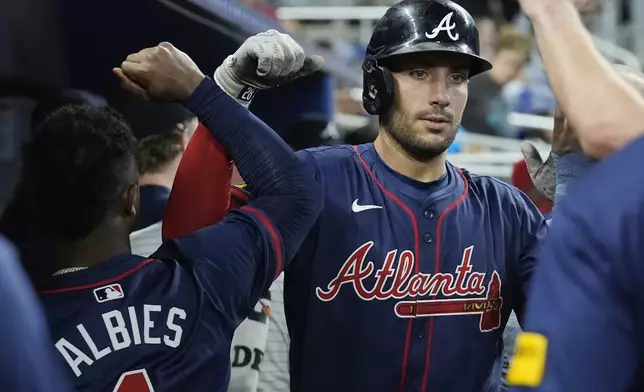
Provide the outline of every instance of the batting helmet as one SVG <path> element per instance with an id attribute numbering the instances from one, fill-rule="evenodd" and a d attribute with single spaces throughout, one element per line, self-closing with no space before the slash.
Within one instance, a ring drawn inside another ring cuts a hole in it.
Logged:
<path id="1" fill-rule="evenodd" d="M 379 64 L 379 60 L 399 55 L 418 52 L 445 52 L 462 54 L 470 59 L 470 77 L 491 69 L 493 65 L 479 56 L 480 52 L 478 31 L 473 18 L 464 8 L 450 0 L 403 0 L 388 9 L 376 26 L 369 43 L 363 64 L 363 105 L 368 114 L 384 114 L 393 101 L 394 89 L 393 77 L 390 71 Z"/>

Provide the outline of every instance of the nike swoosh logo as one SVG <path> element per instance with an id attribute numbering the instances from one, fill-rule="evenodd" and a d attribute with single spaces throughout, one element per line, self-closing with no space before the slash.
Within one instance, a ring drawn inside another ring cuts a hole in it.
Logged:
<path id="1" fill-rule="evenodd" d="M 384 208 L 382 206 L 372 205 L 359 205 L 358 203 L 358 199 L 357 199 L 353 201 L 351 208 L 354 213 L 375 209 L 380 209 Z"/>

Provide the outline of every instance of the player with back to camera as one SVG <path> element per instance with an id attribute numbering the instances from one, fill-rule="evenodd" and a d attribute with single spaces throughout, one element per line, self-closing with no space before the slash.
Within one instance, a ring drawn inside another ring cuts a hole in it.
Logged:
<path id="1" fill-rule="evenodd" d="M 499 387 L 503 346 L 500 337 L 512 309 L 521 317 L 537 249 L 546 230 L 545 220 L 525 194 L 495 179 L 469 173 L 446 162 L 446 151 L 454 139 L 468 95 L 468 79 L 489 69 L 491 64 L 479 57 L 478 34 L 472 17 L 461 7 L 448 0 L 405 0 L 391 7 L 377 25 L 371 39 L 363 65 L 364 77 L 363 102 L 366 110 L 380 118 L 380 134 L 373 144 L 313 148 L 297 152 L 301 163 L 314 169 L 324 192 L 325 207 L 285 275 L 285 307 L 291 337 L 290 358 L 291 391 L 497 391 Z M 204 220 L 203 211 L 191 207 L 189 195 L 210 201 L 218 198 L 224 178 L 214 182 L 199 169 L 199 160 L 186 159 L 180 165 L 169 206 L 183 212 L 182 219 Z M 185 156 L 197 156 L 213 146 L 190 144 Z"/>
<path id="2" fill-rule="evenodd" d="M 508 380 L 517 387 L 516 391 L 583 392 L 639 391 L 644 389 L 642 324 L 644 312 L 644 293 L 642 289 L 644 246 L 641 235 L 644 231 L 644 186 L 639 169 L 644 165 L 644 100 L 635 87 L 642 88 L 642 76 L 620 74 L 598 51 L 574 7 L 576 0 L 520 0 L 523 10 L 532 23 L 546 71 L 556 97 L 583 150 L 589 157 L 601 160 L 575 186 L 557 207 L 550 234 L 543 245 L 539 264 L 535 271 L 528 300 L 523 334 L 517 338 L 517 351 L 508 374 Z"/>
<path id="3" fill-rule="evenodd" d="M 321 209 L 320 192 L 307 167 L 300 165 L 288 146 L 264 124 L 228 96 L 209 78 L 205 77 L 188 56 L 166 42 L 131 55 L 115 71 L 127 89 L 151 100 L 184 102 L 212 132 L 233 159 L 257 197 L 255 202 L 227 216 L 221 223 L 164 243 L 149 259 L 131 254 L 128 236 L 136 220 L 138 205 L 138 174 L 134 156 L 135 138 L 120 116 L 110 109 L 69 106 L 52 113 L 43 123 L 26 149 L 20 187 L 43 232 L 49 234 L 48 253 L 36 267 L 50 276 L 36 281 L 45 308 L 56 351 L 79 391 L 129 391 L 226 390 L 230 373 L 230 343 L 235 329 L 250 312 L 260 296 L 290 260 Z M 269 78 L 280 83 L 314 72 L 322 65 L 319 57 L 306 58 L 298 45 L 297 61 L 281 62 L 284 48 L 277 46 L 269 52 L 251 52 L 237 60 L 251 79 Z"/>

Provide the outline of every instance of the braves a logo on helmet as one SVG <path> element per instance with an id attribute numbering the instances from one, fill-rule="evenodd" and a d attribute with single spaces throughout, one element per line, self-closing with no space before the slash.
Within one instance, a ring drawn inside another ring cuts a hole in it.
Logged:
<path id="1" fill-rule="evenodd" d="M 394 307 L 395 314 L 401 318 L 466 315 L 480 315 L 479 327 L 483 333 L 498 329 L 501 323 L 501 311 L 503 300 L 501 293 L 501 280 L 497 271 L 493 271 L 486 288 L 484 283 L 487 273 L 472 272 L 471 259 L 474 247 L 470 246 L 464 250 L 461 262 L 456 268 L 454 273 L 439 273 L 433 274 L 421 273 L 413 274 L 415 262 L 414 255 L 410 250 L 404 250 L 397 258 L 398 250 L 389 251 L 382 267 L 374 272 L 374 263 L 365 259 L 374 244 L 372 240 L 361 246 L 349 256 L 334 279 L 324 288 L 316 287 L 316 296 L 324 302 L 334 300 L 343 285 L 351 285 L 358 296 L 365 301 L 394 299 L 401 300 Z M 434 297 L 439 294 L 448 297 L 471 297 L 452 299 L 432 299 L 420 300 L 416 297 Z M 376 284 L 371 288 L 365 287 L 365 280 L 373 276 Z M 479 298 L 470 298 L 476 294 Z M 398 262 L 394 268 L 396 258 Z"/>
<path id="2" fill-rule="evenodd" d="M 456 27 L 456 22 L 452 23 L 452 19 L 454 12 L 451 12 L 445 15 L 437 27 L 433 29 L 431 34 L 426 32 L 425 35 L 428 39 L 435 39 L 441 31 L 445 31 L 448 35 L 453 41 L 457 41 L 460 36 L 458 32 L 452 32 Z"/>

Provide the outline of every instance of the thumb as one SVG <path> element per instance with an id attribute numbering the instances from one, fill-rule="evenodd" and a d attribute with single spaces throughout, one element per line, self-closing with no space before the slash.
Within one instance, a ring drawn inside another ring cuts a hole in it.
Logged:
<path id="1" fill-rule="evenodd" d="M 136 95 L 144 99 L 149 100 L 146 90 L 127 76 L 125 74 L 121 68 L 117 67 L 113 68 L 113 72 L 117 77 L 120 81 L 123 88 Z"/>
<path id="2" fill-rule="evenodd" d="M 303 66 L 300 69 L 300 70 L 293 75 L 293 78 L 297 78 L 309 75 L 317 71 L 321 70 L 324 66 L 324 60 L 321 56 L 317 55 L 307 56 L 304 60 Z"/>
<path id="3" fill-rule="evenodd" d="M 557 137 L 564 131 L 565 116 L 563 112 L 560 107 L 557 107 L 555 111 L 554 118 L 553 137 Z"/>
<path id="4" fill-rule="evenodd" d="M 536 147 L 531 142 L 527 141 L 521 144 L 521 152 L 525 159 L 529 170 L 533 175 L 532 171 L 538 169 L 544 163 L 540 154 Z"/>

